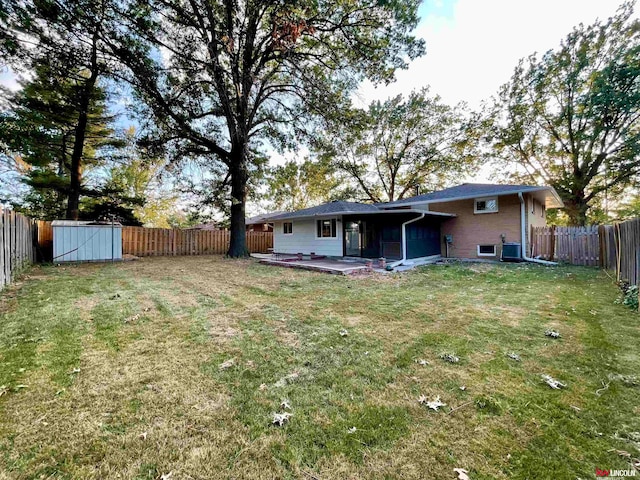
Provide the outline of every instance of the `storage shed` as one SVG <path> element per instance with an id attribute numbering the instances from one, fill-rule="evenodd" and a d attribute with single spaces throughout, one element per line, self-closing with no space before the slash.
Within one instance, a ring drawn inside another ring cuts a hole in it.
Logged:
<path id="1" fill-rule="evenodd" d="M 53 234 L 53 262 L 83 262 L 118 261 L 122 260 L 122 224 L 115 222 L 102 222 L 58 220 L 52 222 Z"/>

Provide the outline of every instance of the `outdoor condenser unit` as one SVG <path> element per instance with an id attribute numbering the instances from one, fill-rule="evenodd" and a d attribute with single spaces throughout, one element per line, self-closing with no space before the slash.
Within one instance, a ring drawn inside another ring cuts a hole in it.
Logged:
<path id="1" fill-rule="evenodd" d="M 512 242 L 510 243 L 502 243 L 502 251 L 501 260 L 504 261 L 514 262 L 518 262 L 522 261 L 521 254 L 521 244 Z"/>

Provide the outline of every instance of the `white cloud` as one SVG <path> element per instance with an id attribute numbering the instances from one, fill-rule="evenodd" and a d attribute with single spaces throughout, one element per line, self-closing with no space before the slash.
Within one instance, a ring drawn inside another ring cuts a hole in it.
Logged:
<path id="1" fill-rule="evenodd" d="M 480 102 L 495 94 L 500 86 L 508 81 L 519 59 L 535 52 L 541 53 L 558 46 L 561 40 L 579 23 L 592 24 L 596 18 L 605 19 L 615 14 L 621 0 L 481 0 L 458 0 L 453 7 L 453 15 L 449 17 L 430 15 L 422 20 L 415 34 L 425 39 L 428 52 L 425 56 L 413 62 L 408 70 L 397 72 L 397 82 L 387 87 L 374 89 L 370 84 L 363 84 L 356 101 L 362 105 L 372 100 L 382 99 L 419 88 L 428 84 L 432 87 L 431 92 L 441 95 L 444 101 L 452 104 L 465 100 L 472 107 L 478 107 Z"/>

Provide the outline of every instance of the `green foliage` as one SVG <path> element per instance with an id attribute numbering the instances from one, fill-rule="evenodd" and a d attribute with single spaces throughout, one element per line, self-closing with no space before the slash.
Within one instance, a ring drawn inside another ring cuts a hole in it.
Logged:
<path id="1" fill-rule="evenodd" d="M 58 207 L 66 200 L 66 218 L 78 219 L 80 199 L 86 192 L 88 183 L 84 176 L 85 169 L 91 166 L 95 148 L 103 148 L 114 141 L 109 127 L 95 117 L 104 115 L 104 104 L 105 91 L 101 82 L 114 65 L 106 56 L 106 49 L 102 37 L 111 17 L 113 4 L 106 0 L 40 1 L 28 0 L 24 2 L 3 2 L 0 19 L 7 32 L 5 37 L 15 41 L 15 45 L 8 46 L 0 37 L 0 55 L 20 70 L 35 71 L 40 83 L 35 89 L 40 89 L 45 103 L 55 108 L 46 115 L 56 114 L 58 106 L 67 118 L 56 120 L 66 130 L 59 135 L 64 146 L 57 145 L 64 151 L 56 151 L 57 162 L 42 156 L 38 159 L 40 169 L 47 167 L 52 171 L 47 175 L 40 175 L 30 181 L 33 188 L 51 188 L 53 175 L 61 177 L 67 172 L 69 179 L 64 190 L 55 185 L 59 194 Z M 50 132 L 36 127 L 37 134 L 47 139 Z M 33 94 L 32 99 L 37 101 L 41 98 Z M 25 154 L 24 150 L 14 149 L 20 153 Z M 43 72 L 43 65 L 49 71 Z"/>
<path id="2" fill-rule="evenodd" d="M 267 177 L 267 198 L 270 202 L 271 210 L 279 210 L 292 211 L 305 208 L 329 201 L 348 198 L 353 193 L 344 188 L 344 182 L 329 162 L 321 161 L 314 162 L 306 158 L 301 164 L 294 161 L 288 161 L 283 165 L 272 168 Z"/>
<path id="3" fill-rule="evenodd" d="M 623 221 L 628 220 L 634 218 L 640 217 L 640 193 L 635 192 L 633 195 L 628 198 L 625 202 L 621 203 L 616 211 L 616 219 L 619 221 Z"/>
<path id="4" fill-rule="evenodd" d="M 51 219 L 64 217 L 70 192 L 72 155 L 76 132 L 76 124 L 80 109 L 79 94 L 80 85 L 72 72 L 60 73 L 61 67 L 47 59 L 39 59 L 35 65 L 35 75 L 33 79 L 23 84 L 23 88 L 12 96 L 9 110 L 0 115 L 0 136 L 3 140 L 6 162 L 11 161 L 18 165 L 22 181 L 29 187 L 26 195 L 17 207 L 34 218 Z M 114 118 L 107 113 L 107 97 L 104 88 L 96 87 L 92 93 L 88 114 L 88 121 L 82 159 L 82 168 L 86 174 L 106 164 L 114 150 L 122 146 L 122 141 L 116 137 L 110 125 Z M 96 194 L 85 186 L 83 194 Z"/>
<path id="5" fill-rule="evenodd" d="M 638 311 L 639 307 L 639 287 L 636 285 L 630 285 L 623 281 L 620 285 L 620 289 L 621 291 L 620 296 L 617 300 L 616 303 L 622 304 L 626 306 L 635 311 Z"/>
<path id="6" fill-rule="evenodd" d="M 637 123 L 640 110 L 640 25 L 633 15 L 633 2 L 622 4 L 615 17 L 586 26 L 579 25 L 564 39 L 558 49 L 549 51 L 541 57 L 534 55 L 520 61 L 510 81 L 502 87 L 491 115 L 489 134 L 496 154 L 506 163 L 516 167 L 515 180 L 552 185 L 562 197 L 570 224 L 585 225 L 588 211 L 605 191 L 610 199 L 619 195 L 640 174 L 640 130 Z"/>
<path id="7" fill-rule="evenodd" d="M 394 71 L 424 52 L 423 42 L 410 34 L 418 22 L 418 0 L 374 2 L 354 0 L 336 2 L 249 0 L 245 2 L 198 0 L 189 2 L 153 0 L 127 3 L 119 25 L 108 35 L 112 50 L 127 68 L 126 74 L 137 90 L 137 95 L 146 105 L 155 125 L 149 136 L 149 144 L 176 160 L 195 159 L 206 165 L 217 190 L 224 191 L 231 222 L 230 256 L 245 255 L 245 206 L 251 179 L 259 172 L 265 144 L 285 149 L 293 147 L 313 116 L 335 112 L 362 79 L 367 78 L 378 84 L 393 80 Z M 171 53 L 164 58 L 157 53 L 160 49 Z"/>
<path id="8" fill-rule="evenodd" d="M 412 92 L 406 99 L 401 95 L 382 102 L 373 102 L 367 110 L 353 109 L 331 118 L 314 148 L 325 162 L 330 162 L 352 181 L 359 196 L 373 202 L 394 201 L 413 195 L 417 189 L 424 191 L 434 190 L 454 181 L 473 167 L 472 145 L 470 139 L 472 129 L 464 125 L 463 106 L 451 107 L 443 104 L 439 96 L 429 97 L 427 87 L 417 92 Z"/>

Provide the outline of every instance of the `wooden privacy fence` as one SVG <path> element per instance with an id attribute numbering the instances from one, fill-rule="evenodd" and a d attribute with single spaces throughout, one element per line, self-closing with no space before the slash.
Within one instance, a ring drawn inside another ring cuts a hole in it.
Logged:
<path id="1" fill-rule="evenodd" d="M 614 225 L 612 229 L 613 231 L 614 247 L 617 254 L 616 259 L 616 269 L 618 281 L 622 280 L 634 285 L 640 284 L 640 217 L 632 220 Z M 611 259 L 607 259 L 607 262 L 611 263 Z"/>
<path id="2" fill-rule="evenodd" d="M 19 271 L 35 261 L 35 238 L 36 226 L 34 221 L 22 215 L 9 210 L 0 208 L 0 289 L 11 282 Z"/>
<path id="3" fill-rule="evenodd" d="M 139 256 L 205 255 L 210 254 L 225 254 L 229 248 L 230 232 L 226 230 L 214 230 L 166 229 L 138 227 L 122 227 L 123 254 Z M 247 247 L 251 253 L 267 253 L 269 249 L 273 248 L 273 232 L 246 232 Z"/>
<path id="4" fill-rule="evenodd" d="M 531 227 L 531 256 L 578 265 L 595 266 L 616 271 L 617 279 L 626 281 L 637 286 L 640 280 L 640 218 L 609 225 L 579 227 Z"/>
<path id="5" fill-rule="evenodd" d="M 531 236 L 531 256 L 551 260 L 551 259 L 575 265 L 600 266 L 600 250 L 598 226 L 572 227 L 553 227 L 532 227 Z"/>
<path id="6" fill-rule="evenodd" d="M 52 222 L 48 221 L 39 220 L 35 221 L 37 229 L 36 235 L 37 237 L 37 249 L 36 253 L 38 261 L 51 261 L 53 256 L 53 231 Z"/>

